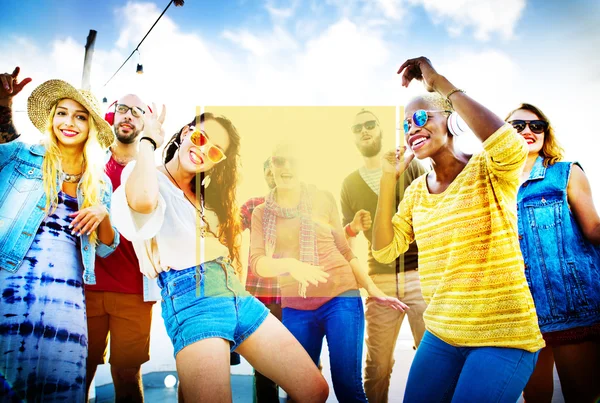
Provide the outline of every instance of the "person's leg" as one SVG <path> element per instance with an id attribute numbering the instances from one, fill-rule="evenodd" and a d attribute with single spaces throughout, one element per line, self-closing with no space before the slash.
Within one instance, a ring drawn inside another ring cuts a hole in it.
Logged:
<path id="1" fill-rule="evenodd" d="M 269 315 L 257 329 L 240 344 L 236 351 L 246 358 L 253 367 L 282 387 L 293 401 L 300 402 L 326 402 L 328 395 L 328 385 L 311 358 L 299 342 L 273 315 Z M 284 321 L 286 316 L 284 311 Z"/>
<path id="2" fill-rule="evenodd" d="M 553 349 L 558 373 L 565 402 L 598 402 L 600 399 L 600 382 L 598 382 L 598 377 L 600 373 L 600 343 L 597 341 L 587 341 L 580 343 L 560 346 Z"/>
<path id="3" fill-rule="evenodd" d="M 411 365 L 407 382 L 404 398 L 404 402 L 411 403 L 450 402 L 453 394 L 465 360 L 458 347 L 452 346 L 426 331 Z"/>
<path id="4" fill-rule="evenodd" d="M 466 358 L 452 398 L 452 403 L 479 402 L 513 403 L 517 401 L 534 370 L 538 354 L 519 349 L 496 347 L 461 348 L 465 352 Z"/>
<path id="5" fill-rule="evenodd" d="M 153 303 L 144 302 L 142 294 L 107 293 L 106 308 L 110 316 L 109 322 L 110 332 L 110 356 L 111 372 L 115 389 L 115 402 L 144 402 L 141 369 L 141 365 L 149 360 L 150 337 Z"/>
<path id="6" fill-rule="evenodd" d="M 325 331 L 321 325 L 316 319 L 315 311 L 311 310 L 300 310 L 289 308 L 283 308 L 283 324 L 302 346 L 313 360 L 315 365 L 319 365 Z"/>
<path id="7" fill-rule="evenodd" d="M 176 357 L 176 365 L 179 378 L 180 390 L 186 402 L 228 403 L 232 401 L 230 381 L 230 367 L 229 362 L 230 342 L 220 338 L 208 338 L 193 343 L 180 350 Z"/>
<path id="8" fill-rule="evenodd" d="M 90 391 L 90 387 L 95 375 L 98 365 L 104 364 L 106 356 L 107 350 L 109 327 L 109 317 L 105 310 L 103 292 L 91 291 L 85 291 L 86 305 L 86 310 L 88 333 L 88 354 L 86 364 L 86 401 Z"/>
<path id="9" fill-rule="evenodd" d="M 361 296 L 343 296 L 334 298 L 318 309 L 317 313 L 325 327 L 329 353 L 333 386 L 338 402 L 367 402 L 362 380 L 362 357 L 364 333 L 364 314 Z"/>
<path id="10" fill-rule="evenodd" d="M 405 296 L 401 300 L 411 308 L 407 312 L 407 317 L 409 322 L 415 345 L 415 347 L 418 347 L 425 331 L 425 324 L 423 318 L 423 314 L 427 307 L 422 294 L 418 270 L 412 270 L 404 273 L 405 283 Z"/>
<path id="11" fill-rule="evenodd" d="M 535 368 L 523 392 L 523 398 L 526 403 L 550 403 L 552 400 L 554 384 L 553 380 L 554 376 L 553 372 L 554 366 L 554 357 L 552 348 L 547 346 L 540 351 Z"/>
<path id="12" fill-rule="evenodd" d="M 388 394 L 392 370 L 395 362 L 394 353 L 397 339 L 405 313 L 385 307 L 372 300 L 367 299 L 365 312 L 366 324 L 366 336 L 365 340 L 367 349 L 365 371 L 364 388 L 369 401 L 386 403 L 388 400 Z M 393 280 L 393 275 L 389 275 L 389 279 Z"/>
<path id="13" fill-rule="evenodd" d="M 277 384 L 267 377 L 255 370 L 254 374 L 255 386 L 255 395 L 257 403 L 279 403 L 279 393 Z M 268 304 L 265 305 L 276 318 L 281 321 L 282 317 L 281 304 Z"/>

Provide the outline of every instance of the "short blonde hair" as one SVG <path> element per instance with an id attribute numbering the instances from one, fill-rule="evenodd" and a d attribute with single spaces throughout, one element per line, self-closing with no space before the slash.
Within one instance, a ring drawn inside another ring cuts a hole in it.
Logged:
<path id="1" fill-rule="evenodd" d="M 564 150 L 558 141 L 553 127 L 547 116 L 537 107 L 531 104 L 526 103 L 522 103 L 506 115 L 505 122 L 518 110 L 526 110 L 532 112 L 540 119 L 548 123 L 548 126 L 544 133 L 544 143 L 540 151 L 540 155 L 544 158 L 544 166 L 552 165 L 557 162 L 563 160 L 564 156 Z"/>

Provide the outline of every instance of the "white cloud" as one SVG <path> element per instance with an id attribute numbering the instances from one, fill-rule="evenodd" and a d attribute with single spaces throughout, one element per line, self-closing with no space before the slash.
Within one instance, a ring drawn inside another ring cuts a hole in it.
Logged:
<path id="1" fill-rule="evenodd" d="M 460 35 L 467 28 L 473 28 L 475 39 L 486 41 L 490 39 L 491 34 L 497 32 L 505 39 L 509 39 L 513 37 L 515 25 L 520 18 L 525 6 L 525 0 L 455 0 L 451 1 L 443 0 L 407 0 L 414 5 L 422 5 L 431 16 L 434 22 L 438 24 L 445 24 L 449 33 L 454 36 Z"/>

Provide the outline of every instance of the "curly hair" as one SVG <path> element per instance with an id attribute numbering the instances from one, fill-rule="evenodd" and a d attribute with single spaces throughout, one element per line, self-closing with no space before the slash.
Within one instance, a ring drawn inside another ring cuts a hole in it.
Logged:
<path id="1" fill-rule="evenodd" d="M 540 155 L 544 158 L 544 166 L 546 167 L 564 159 L 564 150 L 558 141 L 553 127 L 547 116 L 537 107 L 531 104 L 526 103 L 522 103 L 506 115 L 505 122 L 518 110 L 526 110 L 532 112 L 540 119 L 548 123 L 548 126 L 544 133 L 544 143 L 540 151 Z"/>
<path id="2" fill-rule="evenodd" d="M 194 127 L 200 125 L 207 120 L 215 120 L 226 130 L 229 136 L 229 146 L 225 154 L 227 158 L 214 166 L 209 172 L 199 172 L 191 182 L 191 187 L 200 203 L 205 202 L 206 207 L 214 211 L 219 219 L 219 230 L 217 236 L 220 242 L 227 246 L 235 269 L 239 273 L 242 267 L 240 256 L 240 239 L 241 229 L 239 209 L 236 200 L 236 191 L 239 178 L 238 172 L 240 156 L 240 137 L 238 131 L 230 120 L 222 116 L 216 116 L 211 113 L 206 112 L 195 116 L 193 120 L 173 135 L 164 148 L 163 157 L 165 164 L 173 158 L 181 143 L 181 135 L 185 127 Z M 202 186 L 206 174 L 210 175 L 210 186 Z"/>

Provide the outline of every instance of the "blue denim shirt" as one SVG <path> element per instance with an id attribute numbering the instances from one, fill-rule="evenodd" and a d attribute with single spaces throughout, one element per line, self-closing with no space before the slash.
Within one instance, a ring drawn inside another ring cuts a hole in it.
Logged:
<path id="1" fill-rule="evenodd" d="M 542 333 L 565 330 L 600 323 L 600 248 L 590 243 L 584 236 L 569 207 L 567 199 L 567 187 L 572 165 L 570 162 L 559 162 L 544 168 L 542 157 L 538 157 L 527 180 L 518 191 L 518 221 L 520 245 L 525 263 L 525 274 L 534 299 L 540 326 Z"/>
<path id="2" fill-rule="evenodd" d="M 5 144 L 0 144 L 0 212 L 0 269 L 16 272 L 21 264 L 34 239 L 35 235 L 45 216 L 46 196 L 43 189 L 42 176 L 42 165 L 45 147 L 39 144 L 31 145 L 16 140 Z M 96 255 L 103 257 L 107 256 L 114 251 L 119 242 L 119 235 L 116 229 L 112 245 L 108 246 L 100 242 L 96 245 L 92 244 L 87 234 L 81 236 L 81 248 L 82 260 L 84 268 L 83 279 L 86 284 L 95 284 L 94 261 Z M 110 206 L 112 190 L 110 181 L 107 176 L 105 180 L 106 186 L 102 193 L 102 202 L 110 212 Z M 77 191 L 78 206 L 83 204 L 83 196 L 78 186 Z"/>

